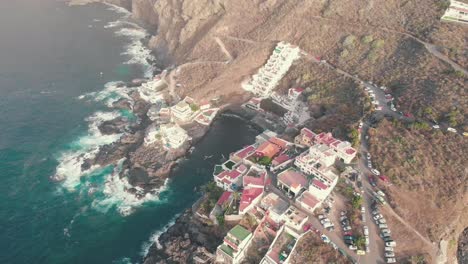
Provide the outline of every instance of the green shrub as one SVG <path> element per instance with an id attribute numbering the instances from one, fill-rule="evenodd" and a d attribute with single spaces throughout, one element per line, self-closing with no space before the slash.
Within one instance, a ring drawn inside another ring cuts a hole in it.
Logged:
<path id="1" fill-rule="evenodd" d="M 372 48 L 374 49 L 378 49 L 383 47 L 385 43 L 386 42 L 382 39 L 377 39 L 379 40 L 374 40 L 372 43 Z"/>
<path id="2" fill-rule="evenodd" d="M 362 37 L 361 41 L 366 44 L 368 44 L 372 42 L 374 40 L 372 35 L 367 35 L 363 37 Z"/>
<path id="3" fill-rule="evenodd" d="M 356 39 L 357 38 L 353 35 L 349 35 L 344 39 L 343 44 L 346 47 L 353 47 L 355 43 Z"/>

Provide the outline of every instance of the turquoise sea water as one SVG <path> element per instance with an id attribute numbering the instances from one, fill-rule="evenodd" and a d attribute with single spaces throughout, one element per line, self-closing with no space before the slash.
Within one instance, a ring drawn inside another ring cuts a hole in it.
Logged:
<path id="1" fill-rule="evenodd" d="M 105 191 L 111 175 L 118 169 L 118 164 L 92 170 L 81 176 L 75 169 L 74 163 L 82 155 L 86 155 L 101 143 L 114 140 L 95 133 L 91 126 L 96 120 L 117 115 L 124 116 L 134 121 L 135 117 L 131 112 L 107 109 L 107 100 L 124 95 L 121 89 L 104 94 L 100 91 L 112 90 L 112 81 L 126 81 L 148 74 L 148 66 L 143 61 L 148 52 L 137 45 L 144 32 L 127 23 L 119 23 L 126 14 L 101 5 L 69 8 L 63 3 L 53 0 L 20 0 L 0 2 L 0 190 L 0 263 L 105 263 L 138 262 L 154 237 L 175 217 L 199 197 L 193 188 L 203 184 L 211 178 L 212 167 L 221 157 L 253 141 L 253 137 L 257 132 L 243 121 L 234 117 L 221 117 L 191 155 L 181 163 L 159 198 L 135 207 L 133 213 L 124 217 L 119 211 L 122 197 Z M 59 183 L 49 180 L 61 167 L 67 180 Z M 213 159 L 203 160 L 207 155 L 213 155 Z"/>

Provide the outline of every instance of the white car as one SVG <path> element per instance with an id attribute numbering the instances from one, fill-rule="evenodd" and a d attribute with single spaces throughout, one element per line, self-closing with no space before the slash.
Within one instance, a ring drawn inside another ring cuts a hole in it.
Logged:
<path id="1" fill-rule="evenodd" d="M 365 211 L 366 211 L 364 206 L 361 206 L 361 213 L 365 213 Z"/>
<path id="2" fill-rule="evenodd" d="M 395 257 L 395 256 L 394 252 L 387 252 L 385 253 L 385 257 L 391 258 L 389 257 Z"/>
<path id="3" fill-rule="evenodd" d="M 365 244 L 367 247 L 370 243 L 369 238 L 367 235 L 365 238 Z"/>
<path id="4" fill-rule="evenodd" d="M 396 263 L 396 259 L 394 258 L 386 258 L 386 263 Z"/>
<path id="5" fill-rule="evenodd" d="M 379 211 L 378 210 L 374 210 L 373 212 L 372 210 L 372 215 L 378 215 L 379 213 Z"/>
<path id="6" fill-rule="evenodd" d="M 372 165 L 369 161 L 368 163 L 368 168 L 371 169 L 372 167 Z"/>
<path id="7" fill-rule="evenodd" d="M 363 227 L 364 231 L 364 235 L 367 236 L 369 235 L 369 230 L 367 226 L 365 226 Z"/>
<path id="8" fill-rule="evenodd" d="M 391 241 L 389 242 L 385 242 L 385 246 L 388 247 L 396 247 L 396 242 L 395 241 Z"/>
<path id="9" fill-rule="evenodd" d="M 388 228 L 387 224 L 379 224 L 379 228 L 381 229 Z"/>
<path id="10" fill-rule="evenodd" d="M 349 249 L 352 250 L 357 250 L 357 247 L 354 245 L 349 245 Z"/>
<path id="11" fill-rule="evenodd" d="M 380 172 L 376 169 L 372 169 L 371 171 L 374 175 L 379 176 L 380 176 Z"/>
<path id="12" fill-rule="evenodd" d="M 382 218 L 378 220 L 379 224 L 386 224 L 386 220 L 383 218 Z"/>
<path id="13" fill-rule="evenodd" d="M 366 246 L 366 252 L 369 253 L 370 251 L 370 247 L 368 246 Z"/>
<path id="14" fill-rule="evenodd" d="M 360 122 L 359 125 L 359 129 L 362 128 L 363 124 L 363 122 Z"/>
<path id="15" fill-rule="evenodd" d="M 457 130 L 453 128 L 449 127 L 448 129 L 447 127 L 447 131 L 454 133 L 457 133 Z"/>
<path id="16" fill-rule="evenodd" d="M 318 214 L 318 219 L 321 220 L 326 218 L 324 215 L 320 214 L 319 216 Z"/>
<path id="17" fill-rule="evenodd" d="M 324 236 L 322 233 L 321 238 L 325 243 L 327 243 L 331 242 L 329 238 L 325 235 Z"/>
<path id="18" fill-rule="evenodd" d="M 371 158 L 371 157 L 370 153 L 366 153 L 368 154 L 366 155 L 368 160 L 372 159 Z"/>
<path id="19" fill-rule="evenodd" d="M 436 125 L 431 126 L 435 129 L 440 129 L 440 126 L 436 124 Z"/>
<path id="20" fill-rule="evenodd" d="M 391 230 L 387 228 L 385 228 L 381 229 L 381 231 L 382 233 L 386 233 L 391 234 Z"/>
<path id="21" fill-rule="evenodd" d="M 383 249 L 387 252 L 393 252 L 394 251 L 393 247 L 386 247 Z"/>
<path id="22" fill-rule="evenodd" d="M 342 228 L 344 229 L 342 230 L 346 231 L 350 231 L 352 228 L 350 226 L 346 226 Z"/>

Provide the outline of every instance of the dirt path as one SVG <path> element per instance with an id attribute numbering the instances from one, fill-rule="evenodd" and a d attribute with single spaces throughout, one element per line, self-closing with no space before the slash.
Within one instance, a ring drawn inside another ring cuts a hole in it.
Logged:
<path id="1" fill-rule="evenodd" d="M 227 49 L 222 41 L 219 37 L 213 37 L 217 43 L 220 47 L 224 54 L 225 54 L 229 61 L 232 61 L 234 58 L 233 57 Z"/>

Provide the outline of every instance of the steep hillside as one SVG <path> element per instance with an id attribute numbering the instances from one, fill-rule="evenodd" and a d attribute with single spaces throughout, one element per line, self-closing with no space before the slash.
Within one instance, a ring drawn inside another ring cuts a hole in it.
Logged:
<path id="1" fill-rule="evenodd" d="M 456 249 L 455 242 L 464 229 L 468 226 L 468 212 L 466 208 L 468 201 L 468 164 L 466 157 L 468 146 L 466 139 L 454 134 L 444 134 L 437 130 L 425 129 L 413 127 L 408 128 L 397 122 L 392 123 L 384 121 L 375 129 L 370 131 L 371 137 L 371 151 L 378 169 L 390 178 L 393 185 L 383 187 L 389 196 L 390 202 L 395 211 L 422 235 L 432 241 L 436 242 L 443 238 L 453 244 L 448 249 L 453 257 Z M 410 246 L 420 239 L 411 235 L 411 231 L 403 230 L 399 235 L 395 233 L 395 238 Z M 403 226 L 397 221 L 392 221 L 394 227 Z"/>

